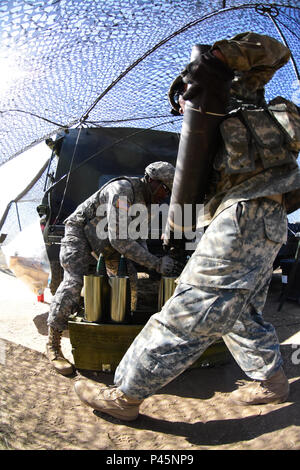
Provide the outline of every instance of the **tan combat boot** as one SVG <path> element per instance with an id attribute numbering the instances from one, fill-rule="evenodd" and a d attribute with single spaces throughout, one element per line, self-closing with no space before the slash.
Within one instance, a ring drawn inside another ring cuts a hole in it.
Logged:
<path id="1" fill-rule="evenodd" d="M 138 417 L 139 411 L 139 407 L 143 400 L 134 399 L 127 396 L 117 387 L 104 387 L 97 383 L 85 380 L 76 381 L 75 387 L 75 391 L 82 402 L 94 409 L 110 415 L 121 420 L 128 421 L 133 421 Z"/>
<path id="2" fill-rule="evenodd" d="M 275 404 L 283 402 L 287 399 L 289 392 L 289 383 L 285 374 L 284 373 L 281 367 L 277 372 L 268 379 L 263 381 L 256 381 L 248 383 L 232 393 L 230 399 L 233 403 L 241 405 L 249 405 L 273 403 Z"/>
<path id="3" fill-rule="evenodd" d="M 56 371 L 65 376 L 72 374 L 74 370 L 72 365 L 66 358 L 65 359 L 61 350 L 61 340 L 62 332 L 49 327 L 48 342 L 46 346 L 47 356 L 51 364 Z"/>

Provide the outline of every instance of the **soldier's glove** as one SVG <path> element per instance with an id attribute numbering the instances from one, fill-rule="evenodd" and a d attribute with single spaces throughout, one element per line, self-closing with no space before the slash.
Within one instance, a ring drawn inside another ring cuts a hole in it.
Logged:
<path id="1" fill-rule="evenodd" d="M 184 91 L 186 87 L 185 83 L 184 83 L 181 75 L 178 75 L 173 81 L 169 89 L 168 94 L 168 99 L 171 106 L 171 113 L 174 115 L 180 115 L 180 106 L 178 100 L 179 100 L 179 96 L 184 94 Z"/>
<path id="2" fill-rule="evenodd" d="M 190 85 L 183 95 L 183 99 L 187 101 L 191 100 L 200 94 L 202 90 L 206 89 L 206 90 L 210 89 L 217 93 L 220 88 L 229 87 L 234 76 L 233 71 L 226 66 L 226 64 L 216 57 L 210 51 L 203 54 L 195 60 L 187 65 L 181 73 L 181 75 L 183 82 Z"/>
<path id="3" fill-rule="evenodd" d="M 175 260 L 174 264 L 173 273 L 174 275 L 179 276 L 183 270 L 186 264 L 184 261 L 179 260 Z"/>
<path id="4" fill-rule="evenodd" d="M 157 272 L 163 275 L 168 275 L 172 274 L 174 267 L 174 260 L 169 256 L 162 256 L 164 257 L 160 258 L 157 268 Z"/>

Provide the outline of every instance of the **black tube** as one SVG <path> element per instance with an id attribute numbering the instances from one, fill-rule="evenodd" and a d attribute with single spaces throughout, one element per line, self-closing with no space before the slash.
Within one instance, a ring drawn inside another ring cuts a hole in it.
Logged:
<path id="1" fill-rule="evenodd" d="M 203 203 L 207 192 L 214 158 L 219 142 L 219 126 L 226 114 L 226 109 L 229 98 L 230 83 L 220 77 L 220 83 L 218 89 L 212 91 L 210 86 L 202 90 L 201 94 L 190 101 L 186 101 L 178 152 L 174 179 L 167 224 L 164 237 L 164 246 L 176 245 L 175 239 L 181 239 L 184 231 L 196 230 L 196 205 Z M 185 204 L 191 205 L 189 210 L 192 216 L 186 225 L 183 216 L 180 220 L 180 211 L 183 215 L 185 211 Z M 194 46 L 192 53 L 192 59 L 203 52 L 199 46 Z"/>

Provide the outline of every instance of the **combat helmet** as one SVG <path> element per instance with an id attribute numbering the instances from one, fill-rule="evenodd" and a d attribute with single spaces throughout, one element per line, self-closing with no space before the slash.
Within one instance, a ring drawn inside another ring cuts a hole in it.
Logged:
<path id="1" fill-rule="evenodd" d="M 171 193 L 172 190 L 173 182 L 175 171 L 175 167 L 171 164 L 167 162 L 159 161 L 158 162 L 154 162 L 148 165 L 145 169 L 145 175 L 147 176 L 148 175 L 151 179 L 160 181 L 167 186 Z"/>
<path id="2" fill-rule="evenodd" d="M 272 78 L 277 70 L 284 66 L 289 60 L 291 55 L 289 49 L 283 44 L 274 38 L 266 35 L 262 35 L 252 32 L 247 32 L 243 33 L 240 33 L 232 38 L 233 41 L 242 41 L 251 43 L 259 46 L 262 37 L 264 40 L 264 47 L 262 48 L 261 57 L 263 57 L 263 54 L 267 54 L 272 58 L 273 56 L 273 64 L 268 66 L 264 65 L 263 59 L 261 58 L 262 65 L 253 66 L 249 70 L 235 71 L 235 76 L 232 82 L 231 95 L 243 101 L 253 102 L 255 104 L 262 105 L 264 101 L 265 86 Z M 218 45 L 218 41 L 214 46 L 214 47 Z"/>

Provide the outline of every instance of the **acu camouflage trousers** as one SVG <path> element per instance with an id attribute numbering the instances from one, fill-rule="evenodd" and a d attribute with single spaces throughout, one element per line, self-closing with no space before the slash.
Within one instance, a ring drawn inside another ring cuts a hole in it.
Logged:
<path id="1" fill-rule="evenodd" d="M 81 292 L 83 285 L 83 276 L 96 273 L 96 260 L 92 257 L 90 245 L 85 235 L 82 227 L 73 225 L 66 224 L 65 231 L 65 235 L 61 242 L 60 257 L 60 263 L 64 270 L 63 279 L 56 292 L 52 300 L 49 311 L 48 320 L 48 326 L 60 331 L 68 329 L 68 321 L 69 317 L 72 313 L 76 312 L 80 303 Z M 131 291 L 131 307 L 134 311 L 137 301 L 137 273 L 133 264 L 127 259 L 127 265 Z M 112 259 L 106 261 L 107 271 L 109 275 L 116 275 L 118 269 L 120 254 L 115 252 L 116 256 Z"/>
<path id="2" fill-rule="evenodd" d="M 287 222 L 285 209 L 279 204 L 266 198 L 252 200 L 236 203 L 223 211 L 213 220 L 203 236 L 179 279 L 179 283 L 173 295 L 166 303 L 160 313 L 154 314 L 134 341 L 120 363 L 115 373 L 115 383 L 125 394 L 138 399 L 143 399 L 153 394 L 180 374 L 197 360 L 206 349 L 218 339 L 222 338 L 238 364 L 249 377 L 255 380 L 265 380 L 278 370 L 282 364 L 279 344 L 274 327 L 263 320 L 262 314 L 273 270 L 273 262 L 282 244 L 286 240 Z"/>

